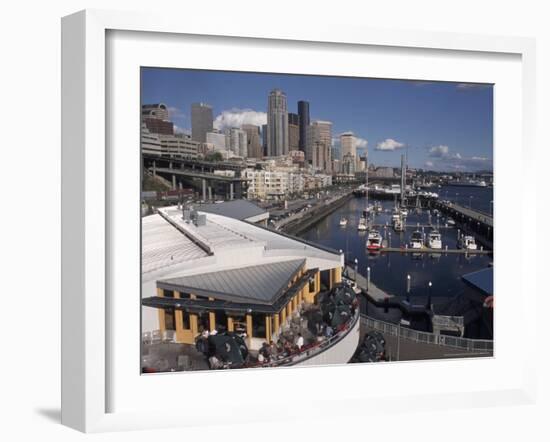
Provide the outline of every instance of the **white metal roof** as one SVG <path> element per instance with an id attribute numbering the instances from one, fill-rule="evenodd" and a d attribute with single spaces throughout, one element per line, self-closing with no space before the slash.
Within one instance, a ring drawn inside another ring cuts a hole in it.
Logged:
<path id="1" fill-rule="evenodd" d="M 159 215 L 155 214 L 142 218 L 142 274 L 165 268 L 196 259 L 206 257 L 207 253 Z"/>

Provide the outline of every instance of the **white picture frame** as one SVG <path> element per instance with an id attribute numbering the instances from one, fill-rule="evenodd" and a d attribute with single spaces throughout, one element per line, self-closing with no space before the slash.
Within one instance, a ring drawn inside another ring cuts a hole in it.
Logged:
<path id="1" fill-rule="evenodd" d="M 534 164 L 535 46 L 533 39 L 459 34 L 348 28 L 343 26 L 298 28 L 282 24 L 252 23 L 234 28 L 231 23 L 215 22 L 206 17 L 196 17 L 190 22 L 175 17 L 136 13 L 87 10 L 62 18 L 62 294 L 62 423 L 84 432 L 197 425 L 206 425 L 214 417 L 224 421 L 224 413 L 211 410 L 207 419 L 188 410 L 157 411 L 144 409 L 112 411 L 108 397 L 113 386 L 109 374 L 112 355 L 108 337 L 112 316 L 108 297 L 110 256 L 108 247 L 113 230 L 109 229 L 111 200 L 109 181 L 110 177 L 107 146 L 109 142 L 106 123 L 113 111 L 107 107 L 109 90 L 106 76 L 108 60 L 107 33 L 112 32 L 139 32 L 170 36 L 210 36 L 271 41 L 273 45 L 301 43 L 336 45 L 340 47 L 374 47 L 381 51 L 397 48 L 404 50 L 424 49 L 442 53 L 470 53 L 481 59 L 490 53 L 519 57 L 521 66 L 521 121 L 516 121 L 519 127 L 523 173 L 529 173 Z M 394 390 L 377 396 L 377 402 L 360 400 L 365 394 L 362 388 L 356 394 L 330 398 L 338 401 L 341 414 L 365 414 L 371 410 L 386 411 L 405 410 L 414 401 L 417 408 L 428 409 L 469 407 L 473 400 L 481 404 L 494 405 L 501 403 L 532 403 L 535 396 L 535 359 L 526 357 L 509 381 L 460 393 L 411 391 L 406 395 Z M 297 415 L 290 409 L 281 409 L 280 403 L 249 411 L 242 418 L 243 422 L 291 418 Z M 535 301 L 533 269 L 522 266 L 519 303 L 522 308 Z M 278 376 L 285 382 L 292 382 L 287 371 L 265 370 L 254 375 L 254 382 L 264 382 Z M 200 374 L 187 376 L 157 376 L 165 386 L 173 382 L 194 383 Z M 534 322 L 523 328 L 526 338 L 525 353 L 534 354 Z M 520 189 L 521 204 L 536 206 L 536 193 Z M 343 369 L 352 370 L 355 377 L 365 366 L 322 368 L 324 375 L 329 376 Z M 369 367 L 369 376 L 378 376 L 382 370 L 400 371 L 391 365 Z M 311 415 L 323 418 L 323 402 L 312 403 Z M 420 364 L 423 371 L 435 369 L 435 364 L 409 363 L 409 370 Z M 523 258 L 531 252 L 534 245 L 524 244 L 519 252 Z M 241 380 L 251 375 L 241 371 L 227 374 Z M 460 369 L 462 361 L 438 363 L 454 364 L 455 369 Z M 218 382 L 210 372 L 209 382 Z M 301 368 L 293 377 L 304 375 Z M 498 119 L 498 101 L 495 106 Z"/>

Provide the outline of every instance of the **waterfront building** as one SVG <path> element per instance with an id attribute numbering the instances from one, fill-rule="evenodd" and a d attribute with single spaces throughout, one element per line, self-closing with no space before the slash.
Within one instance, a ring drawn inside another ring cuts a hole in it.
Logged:
<path id="1" fill-rule="evenodd" d="M 241 129 L 237 128 L 228 128 L 225 133 L 226 139 L 226 145 L 227 149 L 233 152 L 237 156 L 245 158 L 247 157 L 247 132 Z"/>
<path id="2" fill-rule="evenodd" d="M 206 142 L 211 144 L 214 146 L 214 150 L 218 151 L 221 150 L 225 150 L 227 149 L 226 140 L 226 135 L 218 132 L 207 132 L 206 137 Z"/>
<path id="3" fill-rule="evenodd" d="M 244 199 L 236 199 L 234 200 L 202 204 L 194 206 L 197 211 L 219 215 L 259 225 L 266 227 L 269 216 L 269 212 L 259 206 L 251 201 Z"/>
<path id="4" fill-rule="evenodd" d="M 393 178 L 394 176 L 394 170 L 392 167 L 380 166 L 376 167 L 373 171 L 369 170 L 369 176 L 375 178 L 373 177 L 380 178 Z"/>
<path id="5" fill-rule="evenodd" d="M 366 169 L 366 162 L 364 159 L 358 158 L 356 168 L 356 172 L 364 172 Z"/>
<path id="6" fill-rule="evenodd" d="M 300 123 L 299 115 L 294 113 L 288 113 L 288 119 L 289 141 L 289 150 L 291 151 L 295 150 L 299 150 L 300 128 Z"/>
<path id="7" fill-rule="evenodd" d="M 325 174 L 316 174 L 314 175 L 304 175 L 304 191 L 316 191 L 332 185 L 332 176 Z"/>
<path id="8" fill-rule="evenodd" d="M 305 155 L 303 151 L 299 150 L 292 150 L 289 152 L 289 156 L 291 159 L 293 164 L 298 164 L 301 168 L 304 164 L 305 160 Z"/>
<path id="9" fill-rule="evenodd" d="M 208 132 L 212 132 L 213 128 L 213 113 L 212 108 L 210 105 L 203 103 L 193 103 L 191 106 L 191 110 L 192 140 L 200 142 L 207 142 L 206 135 Z"/>
<path id="10" fill-rule="evenodd" d="M 289 193 L 289 172 L 282 170 L 266 170 L 246 169 L 244 172 L 244 176 L 248 181 L 248 185 L 247 194 L 250 199 L 277 199 L 283 197 Z"/>
<path id="11" fill-rule="evenodd" d="M 305 178 L 303 173 L 295 172 L 289 173 L 288 188 L 288 194 L 300 194 L 304 191 L 305 185 Z"/>
<path id="12" fill-rule="evenodd" d="M 248 349 L 257 350 L 265 343 L 275 342 L 301 310 L 318 303 L 324 286 L 330 290 L 341 282 L 344 257 L 342 253 L 286 236 L 241 220 L 213 213 L 180 209 L 174 207 L 158 208 L 158 213 L 142 218 L 142 330 L 144 342 L 153 335 L 171 336 L 174 341 L 194 351 L 196 339 L 203 330 L 234 333 L 243 335 Z M 329 342 L 312 343 L 306 352 L 301 352 L 290 361 L 280 361 L 281 365 L 292 363 L 309 364 L 345 363 L 350 360 L 359 342 L 359 308 L 352 313 L 342 316 L 334 335 Z"/>
<path id="13" fill-rule="evenodd" d="M 279 156 L 288 154 L 289 148 L 288 115 L 286 94 L 279 89 L 275 89 L 270 92 L 268 99 L 267 126 L 267 151 L 268 156 Z"/>
<path id="14" fill-rule="evenodd" d="M 192 140 L 190 136 L 185 134 L 177 134 L 175 135 L 159 135 L 161 144 L 161 155 L 164 157 L 184 159 L 182 158 L 191 159 L 196 159 L 198 156 L 199 150 L 201 143 Z"/>
<path id="15" fill-rule="evenodd" d="M 147 127 L 145 123 L 142 123 L 141 130 L 141 153 L 144 154 L 162 155 L 162 148 L 160 138 L 158 134 L 151 133 Z"/>
<path id="16" fill-rule="evenodd" d="M 246 157 L 251 158 L 262 158 L 263 156 L 261 141 L 260 132 L 260 127 L 255 125 L 248 124 L 244 124 L 241 128 L 246 132 L 247 138 L 247 153 Z"/>
<path id="17" fill-rule="evenodd" d="M 309 102 L 305 101 L 298 101 L 299 128 L 299 149 L 304 152 L 306 151 L 307 141 L 307 129 L 310 123 Z"/>
<path id="18" fill-rule="evenodd" d="M 192 140 L 189 135 L 183 134 L 167 135 L 152 133 L 147 128 L 145 123 L 142 123 L 141 136 L 141 154 L 159 155 L 159 157 L 197 159 L 202 144 Z"/>
<path id="19" fill-rule="evenodd" d="M 315 167 L 326 172 L 330 172 L 331 170 L 332 133 L 332 122 L 317 120 L 312 122 L 308 128 L 307 135 L 306 156 L 306 160 Z"/>

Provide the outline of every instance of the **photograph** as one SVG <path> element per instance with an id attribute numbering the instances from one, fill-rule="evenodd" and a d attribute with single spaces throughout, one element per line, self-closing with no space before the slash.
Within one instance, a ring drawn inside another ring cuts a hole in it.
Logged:
<path id="1" fill-rule="evenodd" d="M 139 191 L 141 226 L 141 374 L 283 367 L 493 357 L 493 245 L 494 223 L 493 129 L 494 84 L 257 72 L 222 71 L 141 66 L 140 71 L 140 137 L 141 178 Z"/>

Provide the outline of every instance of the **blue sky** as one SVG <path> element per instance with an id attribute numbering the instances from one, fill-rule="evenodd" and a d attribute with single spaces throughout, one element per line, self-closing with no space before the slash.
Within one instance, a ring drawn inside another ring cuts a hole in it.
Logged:
<path id="1" fill-rule="evenodd" d="M 292 75 L 154 68 L 142 68 L 142 104 L 164 102 L 170 109 L 171 119 L 181 131 L 191 130 L 190 107 L 192 102 L 205 102 L 213 106 L 215 125 L 221 128 L 245 123 L 260 124 L 265 121 L 268 95 L 273 88 L 279 88 L 286 92 L 289 112 L 297 112 L 297 100 L 310 101 L 310 118 L 333 121 L 333 137 L 338 148 L 337 134 L 351 130 L 360 139 L 359 146 L 368 148 L 369 162 L 378 165 L 399 166 L 401 153 L 407 153 L 410 166 L 437 170 L 460 171 L 492 170 L 493 156 L 493 88 L 489 85 L 458 83 Z"/>

